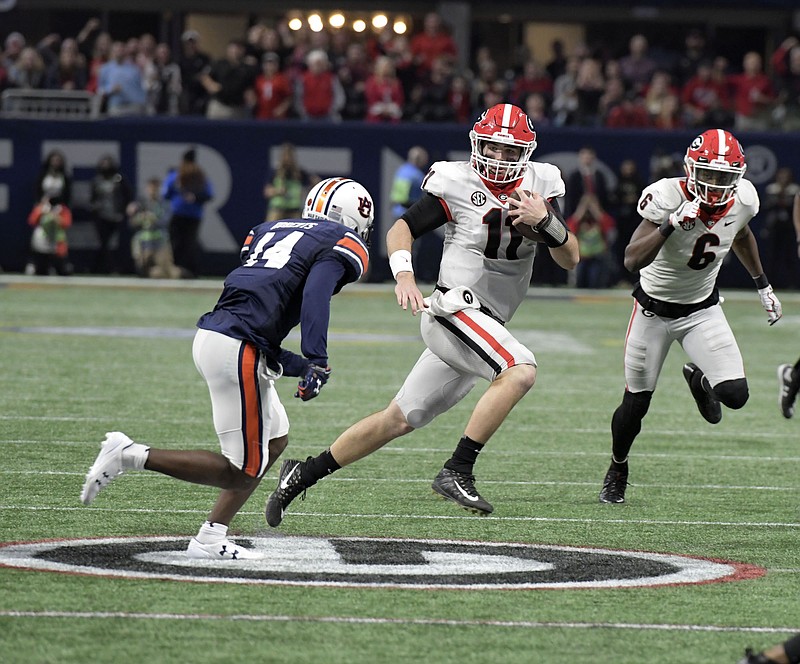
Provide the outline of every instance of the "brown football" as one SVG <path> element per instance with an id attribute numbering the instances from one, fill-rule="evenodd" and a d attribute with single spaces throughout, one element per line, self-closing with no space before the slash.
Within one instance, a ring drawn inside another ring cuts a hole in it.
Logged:
<path id="1" fill-rule="evenodd" d="M 517 200 L 521 200 L 521 197 L 518 191 L 522 191 L 528 196 L 530 196 L 532 192 L 529 190 L 513 190 L 509 196 L 511 198 L 513 198 Z"/>
<path id="2" fill-rule="evenodd" d="M 525 225 L 524 228 L 516 227 L 523 235 L 538 242 L 544 242 L 544 241 L 540 234 L 536 232 L 529 226 Z M 518 189 L 513 191 L 509 194 L 509 198 L 513 198 L 517 200 L 521 200 L 521 195 L 517 192 L 522 191 L 528 196 L 530 196 L 532 192 L 530 190 Z M 552 206 L 547 199 L 544 199 L 544 203 L 549 211 L 554 212 Z"/>

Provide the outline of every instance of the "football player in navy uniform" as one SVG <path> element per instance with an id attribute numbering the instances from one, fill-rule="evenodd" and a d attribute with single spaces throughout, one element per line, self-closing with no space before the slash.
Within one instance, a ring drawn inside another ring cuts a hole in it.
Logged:
<path id="1" fill-rule="evenodd" d="M 477 456 L 514 407 L 533 386 L 536 376 L 535 356 L 504 327 L 527 294 L 538 244 L 544 242 L 556 262 L 567 270 L 578 263 L 578 240 L 566 229 L 556 200 L 566 193 L 559 169 L 554 165 L 528 161 L 536 145 L 535 128 L 522 110 L 510 104 L 497 104 L 482 114 L 471 131 L 471 161 L 433 163 L 423 183 L 424 195 L 389 228 L 386 238 L 398 305 L 414 314 L 424 312 L 420 322 L 422 338 L 427 346 L 389 406 L 351 426 L 323 454 L 305 461 L 287 460 L 281 465 L 279 485 L 267 502 L 266 516 L 269 526 L 278 526 L 291 500 L 326 475 L 369 454 L 398 437 L 424 426 L 462 400 L 482 378 L 490 384 L 479 400 L 452 455 L 431 484 L 439 495 L 476 514 L 490 514 L 494 507 L 476 491 L 473 469 Z M 415 238 L 444 226 L 444 249 L 436 288 L 429 298 L 424 298 L 415 281 L 411 253 Z"/>
<path id="2" fill-rule="evenodd" d="M 749 395 L 742 357 L 736 341 L 722 309 L 716 281 L 724 259 L 731 249 L 752 277 L 770 326 L 782 317 L 781 305 L 764 273 L 756 241 L 748 225 L 759 209 L 759 199 L 753 184 L 743 178 L 746 169 L 745 156 L 739 141 L 727 130 L 710 129 L 696 137 L 687 150 L 684 161 L 686 178 L 664 178 L 644 188 L 637 207 L 642 218 L 625 251 L 624 266 L 632 272 L 639 270 L 640 279 L 633 292 L 634 304 L 625 342 L 624 364 L 626 385 L 623 400 L 612 416 L 612 459 L 598 499 L 605 503 L 624 503 L 628 473 L 628 455 L 647 411 L 671 343 L 678 341 L 691 361 L 683 366 L 683 374 L 702 417 L 714 425 L 722 419 L 721 403 L 732 410 L 744 407 Z"/>
<path id="3" fill-rule="evenodd" d="M 210 392 L 214 425 L 223 452 L 161 450 L 134 442 L 121 432 L 108 433 L 97 458 L 86 477 L 80 498 L 88 506 L 102 489 L 126 470 L 152 470 L 190 482 L 218 487 L 220 494 L 206 521 L 187 547 L 189 558 L 232 559 L 259 558 L 261 554 L 235 544 L 227 537 L 228 526 L 288 443 L 289 422 L 273 383 L 282 375 L 300 377 L 295 397 L 307 401 L 317 396 L 329 377 L 327 338 L 331 299 L 345 284 L 357 281 L 368 269 L 368 242 L 374 216 L 374 204 L 365 187 L 348 178 L 331 178 L 318 183 L 308 194 L 301 219 L 289 219 L 262 223 L 251 230 L 241 251 L 242 264 L 229 274 L 214 310 L 200 317 L 193 345 L 193 359 Z M 285 338 L 299 323 L 302 357 L 280 347 Z"/>

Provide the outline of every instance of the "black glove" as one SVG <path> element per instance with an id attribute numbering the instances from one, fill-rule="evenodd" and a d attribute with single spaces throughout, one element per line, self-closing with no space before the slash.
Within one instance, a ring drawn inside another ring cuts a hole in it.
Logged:
<path id="1" fill-rule="evenodd" d="M 331 373 L 331 367 L 324 367 L 310 363 L 307 371 L 304 377 L 298 382 L 298 389 L 294 396 L 305 401 L 312 399 L 318 395 L 322 388 L 326 383 Z"/>

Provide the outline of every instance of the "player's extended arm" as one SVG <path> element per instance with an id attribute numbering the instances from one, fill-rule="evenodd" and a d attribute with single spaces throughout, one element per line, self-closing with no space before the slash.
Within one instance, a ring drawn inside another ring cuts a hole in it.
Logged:
<path id="1" fill-rule="evenodd" d="M 734 239 L 731 247 L 737 257 L 753 279 L 758 291 L 761 302 L 768 315 L 768 321 L 771 326 L 782 317 L 782 305 L 774 293 L 769 281 L 764 273 L 756 240 L 749 226 L 744 226 Z"/>
<path id="2" fill-rule="evenodd" d="M 568 231 L 556 199 L 548 204 L 538 192 L 532 192 L 527 196 L 525 192 L 521 192 L 518 199 L 513 198 L 509 199 L 510 208 L 509 212 L 514 228 L 526 238 L 547 244 L 552 257 L 557 264 L 564 269 L 570 270 L 575 268 L 579 261 L 579 246 L 576 237 Z"/>
<path id="3" fill-rule="evenodd" d="M 413 269 L 411 255 L 411 249 L 413 242 L 413 237 L 410 229 L 406 221 L 399 218 L 388 231 L 386 235 L 386 244 L 390 267 L 397 282 L 395 289 L 398 304 L 405 310 L 410 307 L 413 315 L 415 315 L 424 308 L 423 296 L 416 284 Z"/>

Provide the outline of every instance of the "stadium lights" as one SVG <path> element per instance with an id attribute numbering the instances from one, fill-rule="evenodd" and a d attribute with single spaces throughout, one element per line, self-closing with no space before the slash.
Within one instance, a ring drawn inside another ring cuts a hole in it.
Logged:
<path id="1" fill-rule="evenodd" d="M 370 26 L 375 31 L 381 31 L 391 23 L 393 32 L 397 34 L 405 34 L 409 29 L 410 22 L 407 17 L 398 15 L 391 19 L 385 12 L 374 13 L 370 19 L 356 15 L 347 16 L 344 12 L 336 11 L 327 16 L 327 24 L 334 29 L 340 29 L 349 23 L 355 32 L 362 33 Z M 293 12 L 287 23 L 290 30 L 299 32 L 305 25 L 312 31 L 319 32 L 325 28 L 325 20 L 320 13 L 314 12 L 305 16 L 299 13 Z"/>

